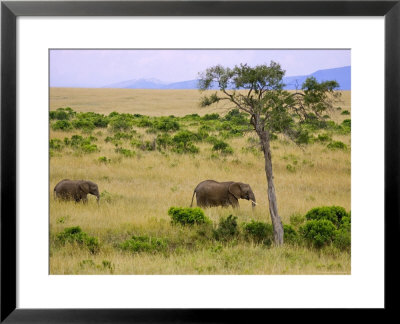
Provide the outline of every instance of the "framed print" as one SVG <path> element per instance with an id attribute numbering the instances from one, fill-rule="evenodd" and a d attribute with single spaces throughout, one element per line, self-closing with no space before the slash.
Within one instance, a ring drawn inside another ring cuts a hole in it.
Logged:
<path id="1" fill-rule="evenodd" d="M 7 322 L 172 322 L 231 322 L 241 315 L 263 314 L 270 309 L 315 308 L 370 308 L 392 310 L 395 302 L 389 297 L 397 281 L 391 257 L 398 233 L 399 93 L 399 27 L 400 5 L 397 1 L 217 1 L 35 2 L 6 1 L 2 2 L 1 189 L 1 320 Z"/>

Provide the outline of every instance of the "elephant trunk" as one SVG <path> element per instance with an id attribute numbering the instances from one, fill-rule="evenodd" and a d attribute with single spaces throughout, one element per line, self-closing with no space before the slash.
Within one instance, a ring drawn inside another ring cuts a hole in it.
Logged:
<path id="1" fill-rule="evenodd" d="M 253 203 L 252 204 L 253 209 L 256 205 L 257 204 L 256 201 L 255 197 L 253 193 L 252 192 L 249 196 L 249 200 Z"/>

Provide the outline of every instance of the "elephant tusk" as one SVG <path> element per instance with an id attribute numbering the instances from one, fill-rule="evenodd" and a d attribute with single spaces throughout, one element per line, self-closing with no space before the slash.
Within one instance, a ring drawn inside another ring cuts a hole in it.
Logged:
<path id="1" fill-rule="evenodd" d="M 250 199 L 249 199 L 253 204 L 257 205 L 258 204 L 254 201 Z"/>

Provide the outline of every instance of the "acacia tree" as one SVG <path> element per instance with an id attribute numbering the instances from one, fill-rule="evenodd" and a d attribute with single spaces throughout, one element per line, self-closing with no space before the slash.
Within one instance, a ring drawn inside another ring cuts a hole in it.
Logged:
<path id="1" fill-rule="evenodd" d="M 230 68 L 219 65 L 209 68 L 199 74 L 199 91 L 214 89 L 216 85 L 220 91 L 203 96 L 200 103 L 202 107 L 208 106 L 224 100 L 234 104 L 237 108 L 250 116 L 250 123 L 259 138 L 260 147 L 264 155 L 265 163 L 265 170 L 268 187 L 269 210 L 274 232 L 275 244 L 279 245 L 283 244 L 283 226 L 279 215 L 275 190 L 270 145 L 271 136 L 281 133 L 285 135 L 298 144 L 308 143 L 308 131 L 303 126 L 310 122 L 319 122 L 321 126 L 324 122 L 323 113 L 331 108 L 339 93 L 333 91 L 340 85 L 335 81 L 318 82 L 314 77 L 307 78 L 301 88 L 295 91 L 287 91 L 283 90 L 284 85 L 282 80 L 285 72 L 278 63 L 271 61 L 269 65 L 260 65 L 253 67 L 243 64 Z"/>

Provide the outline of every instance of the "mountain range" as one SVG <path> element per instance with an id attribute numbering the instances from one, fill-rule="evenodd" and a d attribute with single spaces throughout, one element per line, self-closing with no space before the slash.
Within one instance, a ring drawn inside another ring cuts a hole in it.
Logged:
<path id="1" fill-rule="evenodd" d="M 303 82 L 309 77 L 313 76 L 320 82 L 330 80 L 338 81 L 340 90 L 351 90 L 351 66 L 346 66 L 344 67 L 320 70 L 308 75 L 292 76 L 284 77 L 283 82 L 286 90 L 295 90 L 297 85 L 300 89 Z M 113 88 L 136 89 L 198 89 L 198 80 L 190 80 L 171 83 L 167 83 L 154 78 L 148 79 L 134 79 L 108 85 L 102 88 Z M 215 85 L 213 88 L 218 89 Z"/>

